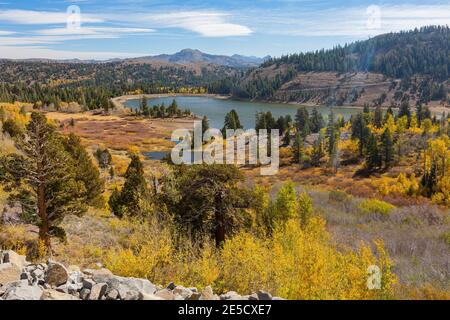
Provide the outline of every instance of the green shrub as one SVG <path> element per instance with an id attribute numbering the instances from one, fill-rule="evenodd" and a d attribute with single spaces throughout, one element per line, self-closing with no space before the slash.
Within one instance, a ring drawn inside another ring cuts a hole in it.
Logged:
<path id="1" fill-rule="evenodd" d="M 391 211 L 396 207 L 384 201 L 383 201 L 375 199 L 365 199 L 360 203 L 358 207 L 364 214 L 377 213 L 383 215 L 389 215 Z"/>

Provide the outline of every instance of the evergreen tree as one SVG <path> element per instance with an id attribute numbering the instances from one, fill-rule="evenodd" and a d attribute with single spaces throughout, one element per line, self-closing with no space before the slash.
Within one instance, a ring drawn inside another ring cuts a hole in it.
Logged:
<path id="1" fill-rule="evenodd" d="M 374 119 L 373 123 L 376 128 L 381 128 L 383 125 L 383 113 L 380 105 L 377 105 L 377 106 L 374 113 Z"/>
<path id="2" fill-rule="evenodd" d="M 394 144 L 392 134 L 389 128 L 386 128 L 381 137 L 382 149 L 382 155 L 385 166 L 385 168 L 390 168 L 392 165 L 394 161 L 395 150 L 394 149 Z"/>
<path id="3" fill-rule="evenodd" d="M 2 159 L 2 174 L 1 178 L 6 184 L 6 190 L 11 191 L 10 202 L 20 202 L 29 223 L 33 223 L 39 227 L 39 238 L 46 247 L 51 251 L 51 236 L 65 239 L 65 232 L 59 225 L 66 214 L 82 214 L 86 209 L 85 204 L 86 188 L 83 182 L 76 179 L 75 170 L 70 156 L 65 150 L 62 142 L 54 127 L 48 124 L 44 114 L 33 112 L 26 128 L 25 137 L 18 142 L 17 146 L 21 153 L 8 155 Z"/>
<path id="4" fill-rule="evenodd" d="M 202 134 L 203 136 L 205 132 L 210 128 L 209 123 L 208 117 L 206 116 L 205 115 L 202 119 Z"/>
<path id="5" fill-rule="evenodd" d="M 104 200 L 103 196 L 104 188 L 104 181 L 100 178 L 100 174 L 96 166 L 92 162 L 90 157 L 87 152 L 81 144 L 80 138 L 71 133 L 67 138 L 63 139 L 63 144 L 65 149 L 72 158 L 73 165 L 76 180 L 83 183 L 85 188 L 85 192 L 83 195 L 89 205 L 100 207 L 104 206 Z"/>
<path id="6" fill-rule="evenodd" d="M 319 136 L 314 143 L 311 158 L 311 164 L 314 166 L 319 166 L 320 164 L 321 159 L 325 156 L 324 148 L 324 144 L 323 139 L 324 141 L 322 134 L 319 134 Z"/>
<path id="7" fill-rule="evenodd" d="M 302 133 L 301 134 L 304 138 L 310 134 L 311 132 L 308 110 L 304 107 L 300 107 L 297 111 L 295 118 L 295 124 L 298 132 Z"/>
<path id="8" fill-rule="evenodd" d="M 352 138 L 354 139 L 358 139 L 359 143 L 359 155 L 362 156 L 364 155 L 365 147 L 367 144 L 368 139 L 370 134 L 370 131 L 362 114 L 361 113 L 352 118 Z"/>
<path id="9" fill-rule="evenodd" d="M 294 163 L 301 164 L 303 160 L 304 154 L 304 143 L 301 134 L 297 132 L 295 136 L 295 138 L 293 146 L 293 155 Z"/>
<path id="10" fill-rule="evenodd" d="M 243 127 L 240 122 L 237 112 L 234 109 L 227 113 L 225 117 L 224 126 L 222 130 L 222 134 L 223 134 L 225 138 L 226 135 L 226 130 L 229 129 L 235 130 L 240 129 L 244 128 Z"/>
<path id="11" fill-rule="evenodd" d="M 325 128 L 325 123 L 322 114 L 319 112 L 318 112 L 317 108 L 313 108 L 310 121 L 311 125 L 311 131 L 314 133 L 318 133 L 324 126 Z"/>
<path id="12" fill-rule="evenodd" d="M 125 174 L 125 182 L 121 191 L 115 190 L 110 198 L 109 203 L 111 209 L 116 216 L 121 217 L 127 216 L 128 217 L 135 217 L 144 218 L 149 213 L 150 205 L 150 194 L 147 183 L 145 179 L 143 166 L 138 155 L 130 152 L 131 161 Z"/>
<path id="13" fill-rule="evenodd" d="M 373 134 L 370 134 L 369 138 L 368 139 L 367 146 L 366 165 L 369 170 L 377 169 L 377 168 L 381 167 L 381 159 L 379 150 L 378 145 L 377 137 Z"/>
<path id="14" fill-rule="evenodd" d="M 400 118 L 404 116 L 407 116 L 409 122 L 411 118 L 411 113 L 410 106 L 408 101 L 404 101 L 400 106 L 398 117 L 399 115 L 399 119 Z"/>

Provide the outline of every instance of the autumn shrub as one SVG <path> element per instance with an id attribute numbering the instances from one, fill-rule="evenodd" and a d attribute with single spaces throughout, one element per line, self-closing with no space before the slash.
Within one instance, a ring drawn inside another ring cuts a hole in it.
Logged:
<path id="1" fill-rule="evenodd" d="M 352 197 L 344 191 L 340 190 L 333 190 L 329 192 L 329 202 L 334 203 L 342 203 L 350 200 Z"/>
<path id="2" fill-rule="evenodd" d="M 358 207 L 361 211 L 361 212 L 365 214 L 369 214 L 373 213 L 378 214 L 385 216 L 389 215 L 391 211 L 396 207 L 384 201 L 383 201 L 375 199 L 365 199 L 360 203 Z"/>

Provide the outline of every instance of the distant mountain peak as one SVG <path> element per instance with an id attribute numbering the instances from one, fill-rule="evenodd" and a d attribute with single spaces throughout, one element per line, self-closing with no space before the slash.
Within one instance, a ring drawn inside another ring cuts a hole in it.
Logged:
<path id="1" fill-rule="evenodd" d="M 253 56 L 249 57 L 237 54 L 230 56 L 208 54 L 196 49 L 187 48 L 173 54 L 164 54 L 153 56 L 143 57 L 134 59 L 134 60 L 147 61 L 156 61 L 181 64 L 198 63 L 204 63 L 230 67 L 242 68 L 257 67 L 267 59 Z"/>

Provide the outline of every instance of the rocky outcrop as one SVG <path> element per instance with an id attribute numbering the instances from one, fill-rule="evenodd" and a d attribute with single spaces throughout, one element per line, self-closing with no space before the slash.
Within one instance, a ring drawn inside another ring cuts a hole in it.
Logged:
<path id="1" fill-rule="evenodd" d="M 12 251 L 0 251 L 0 300 L 273 300 L 280 298 L 273 298 L 269 293 L 262 291 L 249 295 L 244 296 L 232 291 L 221 295 L 215 294 L 212 288 L 208 286 L 200 291 L 195 288 L 189 288 L 171 283 L 166 287 L 155 285 L 146 279 L 116 276 L 106 269 L 86 269 L 82 271 L 76 266 L 66 267 L 60 263 L 50 260 L 46 263 L 33 264 L 26 261 L 24 256 L 19 255 Z"/>

